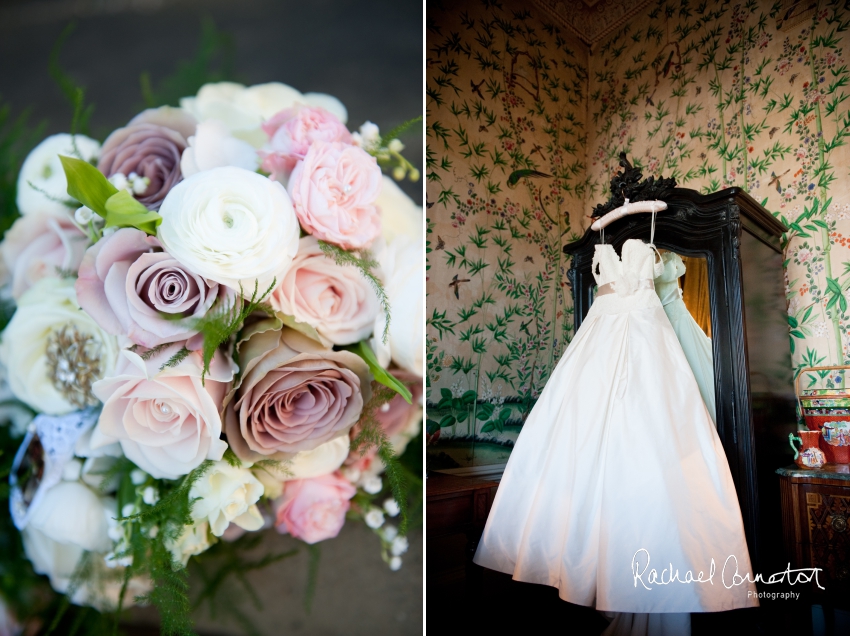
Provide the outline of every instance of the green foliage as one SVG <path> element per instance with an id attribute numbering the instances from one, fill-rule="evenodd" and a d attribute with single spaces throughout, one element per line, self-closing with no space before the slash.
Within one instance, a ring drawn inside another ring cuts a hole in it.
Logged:
<path id="1" fill-rule="evenodd" d="M 89 135 L 88 123 L 94 110 L 94 104 L 85 105 L 85 90 L 81 87 L 76 85 L 73 81 L 62 69 L 59 64 L 61 50 L 65 42 L 77 26 L 75 22 L 70 22 L 65 27 L 58 38 L 51 51 L 49 65 L 49 71 L 51 76 L 60 88 L 63 94 L 72 106 L 73 113 L 70 131 L 72 135 L 79 133 Z M 79 153 L 74 145 L 75 153 L 79 158 Z"/>
<path id="2" fill-rule="evenodd" d="M 307 585 L 305 591 L 304 604 L 306 612 L 310 614 L 317 584 L 320 559 L 320 547 L 316 544 L 306 544 L 309 557 Z"/>
<path id="3" fill-rule="evenodd" d="M 40 140 L 43 134 L 44 124 L 34 126 L 29 122 L 30 114 L 28 109 L 13 117 L 10 103 L 0 101 L 0 238 L 19 215 L 16 203 L 18 173 L 27 154 Z"/>
<path id="4" fill-rule="evenodd" d="M 386 343 L 388 338 L 391 316 L 389 302 L 382 284 L 371 270 L 379 265 L 366 250 L 361 251 L 359 256 L 334 245 L 320 240 L 318 243 L 321 250 L 326 257 L 330 258 L 340 266 L 352 266 L 358 269 L 372 287 L 386 316 L 381 342 Z"/>
<path id="5" fill-rule="evenodd" d="M 191 351 L 185 347 L 182 347 L 172 356 L 164 363 L 160 367 L 160 371 L 161 371 L 167 368 L 172 368 L 177 366 L 184 360 L 188 357 Z"/>
<path id="6" fill-rule="evenodd" d="M 412 403 L 412 394 L 405 385 L 385 370 L 379 363 L 374 353 L 369 345 L 365 342 L 360 342 L 354 345 L 349 345 L 342 348 L 356 354 L 362 358 L 367 364 L 375 380 L 381 384 L 391 389 L 402 396 L 408 403 Z"/>
<path id="7" fill-rule="evenodd" d="M 202 587 L 193 604 L 194 609 L 200 608 L 206 602 L 211 618 L 216 619 L 222 616 L 229 616 L 242 627 L 245 633 L 259 633 L 246 614 L 241 611 L 232 596 L 240 591 L 230 586 L 226 591 L 227 596 L 225 602 L 220 601 L 227 581 L 234 578 L 241 586 L 241 590 L 246 594 L 256 610 L 262 610 L 263 606 L 255 590 L 248 580 L 247 574 L 267 567 L 298 554 L 297 549 L 267 554 L 257 559 L 251 558 L 250 553 L 254 551 L 261 545 L 262 535 L 258 533 L 247 533 L 234 542 L 220 542 L 214 550 L 208 551 L 192 559 L 190 566 L 193 573 L 198 575 L 202 582 Z"/>
<path id="8" fill-rule="evenodd" d="M 398 459 L 381 425 L 375 417 L 376 411 L 394 397 L 394 392 L 373 382 L 373 396 L 365 406 L 358 424 L 359 431 L 351 443 L 352 452 L 359 452 L 362 457 L 371 448 L 377 448 L 377 453 L 385 466 L 385 472 L 393 497 L 399 505 L 401 511 L 400 516 L 399 531 L 402 535 L 407 533 L 409 518 L 409 487 L 405 472 Z"/>
<path id="9" fill-rule="evenodd" d="M 115 188 L 98 169 L 87 162 L 77 158 L 59 156 L 68 182 L 67 191 L 71 197 L 92 210 L 104 219 L 106 227 L 132 227 L 152 235 L 156 235 L 156 228 L 163 219 L 158 213 L 150 211 L 126 191 Z"/>
<path id="10" fill-rule="evenodd" d="M 202 375 L 202 383 L 209 370 L 211 361 L 219 347 L 228 342 L 231 337 L 238 332 L 247 317 L 254 312 L 261 308 L 262 302 L 271 293 L 278 281 L 274 279 L 267 289 L 258 296 L 258 281 L 255 280 L 254 289 L 250 299 L 245 298 L 241 287 L 237 298 L 230 300 L 224 300 L 216 306 L 204 316 L 190 321 L 191 327 L 203 335 L 203 351 L 204 369 Z"/>
<path id="11" fill-rule="evenodd" d="M 180 97 L 195 95 L 204 84 L 233 79 L 234 40 L 230 34 L 218 30 L 211 18 L 205 16 L 201 23 L 201 35 L 197 52 L 193 58 L 179 62 L 173 74 L 163 79 L 154 87 L 149 72 L 143 73 L 140 78 L 141 91 L 146 107 L 150 108 L 165 105 L 178 106 Z"/>

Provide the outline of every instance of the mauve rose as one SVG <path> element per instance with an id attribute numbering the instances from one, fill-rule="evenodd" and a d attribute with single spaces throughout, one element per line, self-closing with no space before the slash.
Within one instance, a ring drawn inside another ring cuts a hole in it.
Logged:
<path id="1" fill-rule="evenodd" d="M 185 343 L 175 343 L 155 353 L 147 360 L 128 350 L 124 350 L 113 374 L 93 385 L 93 392 L 104 404 L 98 423 L 92 435 L 91 446 L 97 448 L 119 441 L 125 455 L 139 467 L 156 478 L 175 479 L 190 472 L 206 459 L 221 460 L 227 444 L 220 439 L 221 429 L 220 409 L 234 372 L 234 364 L 219 351 L 215 354 L 208 373 L 202 383 L 203 360 L 200 352 L 192 352 L 174 367 L 161 368 Z"/>
<path id="2" fill-rule="evenodd" d="M 126 127 L 115 130 L 104 143 L 97 168 L 108 177 L 120 173 L 126 176 L 133 172 L 150 180 L 148 187 L 144 192 L 137 196 L 138 200 L 151 210 L 158 210 L 167 193 L 183 178 L 180 168 L 181 155 L 188 145 L 187 139 L 194 131 L 197 122 L 191 115 L 179 109 L 164 107 L 160 109 L 150 109 L 136 116 Z"/>
<path id="3" fill-rule="evenodd" d="M 412 399 L 410 404 L 399 394 L 395 394 L 390 400 L 375 410 L 375 418 L 381 426 L 396 454 L 403 453 L 408 443 L 418 432 L 423 415 L 422 401 L 422 378 L 401 369 L 392 369 L 389 373 L 402 383 L 411 391 Z M 374 472 L 372 466 L 377 457 L 377 448 L 371 447 L 361 454 L 361 449 L 352 449 L 344 463 L 348 470 L 355 469 L 360 473 Z M 363 428 L 358 422 L 351 430 L 350 437 L 353 441 Z"/>
<path id="4" fill-rule="evenodd" d="M 390 401 L 377 408 L 375 415 L 376 420 L 380 423 L 385 434 L 392 440 L 411 428 L 411 423 L 415 423 L 422 419 L 422 407 L 420 403 L 422 395 L 422 378 L 406 371 L 398 369 L 393 369 L 389 373 L 405 385 L 412 393 L 412 403 L 408 403 L 400 394 L 396 394 Z M 396 452 L 400 452 L 397 447 Z"/>
<path id="5" fill-rule="evenodd" d="M 382 188 L 382 174 L 376 159 L 360 148 L 337 142 L 317 141 L 311 145 L 303 161 L 299 161 L 292 173 L 288 187 L 299 221 L 305 230 L 318 238 L 351 250 L 361 249 L 369 246 L 381 233 L 381 223 L 380 214 L 375 204 Z"/>
<path id="6" fill-rule="evenodd" d="M 316 141 L 353 143 L 351 134 L 342 122 L 324 108 L 297 106 L 283 110 L 261 125 L 269 140 L 266 149 L 260 151 L 260 155 L 263 159 L 262 169 L 271 173 L 273 179 L 287 179 L 298 161 L 304 159 L 311 145 Z"/>
<path id="7" fill-rule="evenodd" d="M 11 294 L 16 300 L 34 284 L 42 278 L 61 275 L 59 270 L 77 272 L 88 244 L 88 239 L 77 227 L 66 214 L 55 214 L 49 213 L 34 213 L 18 218 L 7 232 L 0 246 L 3 261 L 11 276 Z"/>
<path id="8" fill-rule="evenodd" d="M 267 328 L 276 321 L 264 320 L 247 329 L 247 338 L 239 347 L 239 358 L 243 371 L 239 384 L 226 398 L 224 420 L 228 443 L 240 459 L 253 462 L 267 458 L 287 460 L 300 451 L 311 450 L 335 438 L 347 435 L 371 395 L 370 379 L 367 365 L 358 355 L 345 351 L 334 351 L 292 329 L 275 330 Z"/>
<path id="9" fill-rule="evenodd" d="M 287 533 L 310 544 L 336 537 L 344 524 L 346 514 L 350 506 L 350 500 L 356 493 L 356 488 L 338 473 L 334 473 L 308 479 L 286 481 L 282 495 L 275 503 L 276 516 L 275 525 L 278 531 L 283 534 Z"/>
<path id="10" fill-rule="evenodd" d="M 158 239 L 133 228 L 121 228 L 109 236 L 100 240 L 87 251 L 80 267 L 75 287 L 80 305 L 108 333 L 126 336 L 135 343 L 151 348 L 166 343 L 190 339 L 189 346 L 193 350 L 201 347 L 200 337 L 194 338 L 198 331 L 187 327 L 186 321 L 165 317 L 200 318 L 206 313 L 220 295 L 219 285 L 191 272 L 161 248 Z"/>
<path id="11" fill-rule="evenodd" d="M 344 345 L 359 342 L 370 335 L 380 308 L 375 292 L 357 269 L 339 265 L 323 254 L 315 237 L 305 236 L 300 239 L 298 251 L 292 263 L 280 283 L 273 291 L 269 300 L 274 309 L 311 326 L 323 337 L 333 344 Z"/>

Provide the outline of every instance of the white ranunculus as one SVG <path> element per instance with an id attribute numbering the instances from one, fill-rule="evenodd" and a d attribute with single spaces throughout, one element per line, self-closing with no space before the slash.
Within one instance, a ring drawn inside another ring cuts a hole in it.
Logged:
<path id="1" fill-rule="evenodd" d="M 275 279 L 279 282 L 297 252 L 300 228 L 291 200 L 282 185 L 255 173 L 238 167 L 223 167 L 205 171 L 188 178 L 177 185 L 168 193 L 159 210 L 163 220 L 158 230 L 158 238 L 169 253 L 195 273 L 236 290 L 241 286 L 246 296 L 250 296 L 257 280 L 259 293 L 264 292 Z"/>
<path id="2" fill-rule="evenodd" d="M 46 278 L 39 281 L 20 298 L 16 312 L 4 331 L 0 345 L 0 361 L 10 370 L 9 384 L 16 397 L 37 411 L 53 415 L 65 414 L 85 406 L 79 401 L 87 398 L 92 405 L 96 401 L 89 389 L 95 381 L 110 374 L 115 366 L 119 350 L 116 338 L 103 330 L 77 303 L 73 279 Z M 85 346 L 69 347 L 62 344 L 69 340 Z"/>
<path id="3" fill-rule="evenodd" d="M 192 114 L 200 123 L 214 118 L 222 122 L 234 136 L 248 142 L 256 148 L 260 148 L 268 139 L 260 127 L 262 123 L 281 111 L 297 104 L 323 107 L 341 120 L 344 124 L 347 120 L 347 111 L 340 101 L 332 96 L 318 93 L 303 94 L 289 86 L 278 82 L 274 82 L 247 87 L 241 84 L 230 82 L 205 84 L 195 97 L 185 97 L 180 100 L 180 106 Z"/>
<path id="4" fill-rule="evenodd" d="M 204 552 L 211 547 L 213 543 L 210 539 L 209 534 L 209 523 L 205 521 L 188 526 L 184 526 L 183 530 L 177 540 L 169 543 L 168 548 L 171 553 L 174 562 L 180 564 L 184 567 L 187 565 L 190 557 Z"/>
<path id="5" fill-rule="evenodd" d="M 192 517 L 197 521 L 207 521 L 213 534 L 220 538 L 231 522 L 248 531 L 258 531 L 263 525 L 263 518 L 256 504 L 263 494 L 263 485 L 248 469 L 231 465 L 225 461 L 218 461 L 193 484 L 189 496 L 190 500 L 198 498 L 192 506 Z"/>
<path id="6" fill-rule="evenodd" d="M 67 190 L 67 183 L 59 155 L 74 157 L 79 156 L 87 162 L 99 158 L 100 144 L 96 141 L 83 135 L 73 135 L 61 133 L 46 138 L 30 152 L 23 164 L 17 181 L 17 205 L 21 214 L 25 215 L 39 212 L 65 214 L 71 209 L 62 202 L 70 200 Z"/>
<path id="7" fill-rule="evenodd" d="M 112 550 L 113 543 L 108 534 L 108 520 L 117 515 L 115 499 L 100 497 L 83 483 L 62 481 L 46 492 L 22 533 L 25 552 L 36 572 L 48 576 L 55 591 L 63 593 L 68 591 L 74 572 L 85 552 L 92 552 L 92 577 L 77 588 L 71 600 L 76 604 L 91 605 L 102 610 L 115 609 L 123 580 L 123 569 L 107 569 L 100 555 Z M 131 605 L 135 596 L 143 593 L 150 587 L 146 581 L 134 577 L 125 596 L 125 607 Z"/>
<path id="8" fill-rule="evenodd" d="M 390 358 L 401 368 L 421 377 L 424 373 L 423 349 L 424 345 L 424 251 L 421 239 L 401 235 L 383 249 L 378 257 L 383 275 L 384 285 L 391 311 L 391 321 L 389 335 L 386 346 L 380 341 L 384 328 L 385 315 L 381 311 L 376 320 L 372 344 L 381 365 L 387 366 Z"/>
<path id="9" fill-rule="evenodd" d="M 385 175 L 381 192 L 374 204 L 380 209 L 382 237 L 389 244 L 399 236 L 407 236 L 421 240 L 423 229 L 423 211 L 421 206 L 417 206 L 414 202 L 396 183 L 393 179 Z"/>
<path id="10" fill-rule="evenodd" d="M 248 143 L 231 135 L 226 126 L 220 121 L 212 119 L 198 125 L 194 135 L 188 138 L 188 146 L 184 151 L 181 157 L 180 166 L 184 179 L 202 171 L 218 167 L 235 166 L 256 172 L 259 165 L 259 159 L 256 149 Z"/>

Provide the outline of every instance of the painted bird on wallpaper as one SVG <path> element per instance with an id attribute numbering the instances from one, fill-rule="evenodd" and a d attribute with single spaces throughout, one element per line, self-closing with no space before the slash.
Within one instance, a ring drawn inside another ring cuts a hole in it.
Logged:
<path id="1" fill-rule="evenodd" d="M 508 187 L 515 188 L 519 181 L 524 178 L 552 178 L 552 176 L 535 170 L 524 169 L 522 170 L 517 170 L 511 173 L 507 181 Z"/>
<path id="2" fill-rule="evenodd" d="M 772 127 L 768 133 L 770 139 L 773 139 L 775 133 L 779 131 L 779 127 Z"/>
<path id="3" fill-rule="evenodd" d="M 437 250 L 441 250 L 445 249 L 445 242 L 438 234 L 437 239 L 437 241 L 435 249 Z"/>
<path id="4" fill-rule="evenodd" d="M 448 286 L 451 288 L 453 288 L 456 299 L 459 299 L 459 288 L 461 283 L 470 282 L 470 279 L 458 279 L 458 275 L 456 273 L 451 281 Z"/>
<path id="5" fill-rule="evenodd" d="M 480 90 L 480 87 L 484 84 L 485 80 L 481 80 L 477 85 L 471 80 L 470 79 L 471 90 L 475 93 L 482 99 L 485 99 Z"/>
<path id="6" fill-rule="evenodd" d="M 790 171 L 788 168 L 786 171 L 778 175 L 776 175 L 774 171 L 771 171 L 771 178 L 768 184 L 768 187 L 772 187 L 775 183 L 777 192 L 781 194 L 782 190 L 780 179 Z"/>

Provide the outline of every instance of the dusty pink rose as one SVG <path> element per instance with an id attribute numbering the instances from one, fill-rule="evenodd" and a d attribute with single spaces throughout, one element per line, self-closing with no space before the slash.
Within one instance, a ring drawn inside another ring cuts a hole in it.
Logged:
<path id="1" fill-rule="evenodd" d="M 188 145 L 187 137 L 194 133 L 196 120 L 186 112 L 176 108 L 165 107 L 143 111 L 125 127 L 115 130 L 104 142 L 97 168 L 108 177 L 120 173 L 126 176 L 132 173 L 151 179 L 147 189 L 137 196 L 138 200 L 151 210 L 158 210 L 163 200 L 172 187 L 182 180 L 180 164 L 182 154 Z"/>
<path id="2" fill-rule="evenodd" d="M 299 160 L 304 159 L 311 145 L 316 141 L 352 143 L 352 136 L 343 123 L 332 114 L 320 107 L 307 107 L 301 106 L 286 109 L 276 114 L 262 125 L 263 131 L 269 136 L 268 149 L 259 152 L 263 159 L 262 169 L 270 173 L 276 179 L 288 177 Z"/>
<path id="3" fill-rule="evenodd" d="M 392 399 L 377 408 L 374 413 L 375 419 L 381 426 L 397 455 L 401 454 L 406 446 L 408 441 L 417 434 L 422 417 L 423 408 L 421 404 L 422 392 L 422 378 L 403 370 L 394 369 L 389 372 L 411 391 L 412 399 L 410 404 L 399 394 L 394 395 Z M 355 474 L 374 472 L 373 465 L 377 457 L 377 448 L 371 447 L 363 453 L 358 449 L 353 449 L 343 463 L 349 471 L 356 470 Z M 361 431 L 361 426 L 357 424 L 350 430 L 350 437 L 353 441 Z"/>
<path id="4" fill-rule="evenodd" d="M 219 296 L 219 285 L 191 272 L 162 249 L 157 239 L 133 228 L 122 228 L 89 248 L 83 259 L 75 286 L 80 306 L 105 330 L 115 335 L 124 335 L 134 342 L 149 348 L 170 342 L 191 339 L 189 346 L 193 350 L 201 347 L 200 337 L 193 338 L 198 332 L 187 326 L 186 321 L 169 319 L 169 317 L 200 318 L 207 312 Z"/>
<path id="5" fill-rule="evenodd" d="M 262 331 L 264 324 L 274 325 L 273 319 L 251 327 L 252 334 L 239 346 L 239 360 L 243 370 L 240 382 L 226 398 L 225 425 L 228 442 L 238 457 L 246 461 L 255 461 L 266 458 L 284 460 L 292 458 L 296 452 L 312 450 L 338 437 L 346 435 L 357 420 L 371 394 L 369 369 L 360 357 L 347 351 L 334 351 L 292 329 Z"/>
<path id="6" fill-rule="evenodd" d="M 381 190 L 382 174 L 375 158 L 360 148 L 337 142 L 327 142 L 317 141 L 311 145 L 303 161 L 298 163 L 292 173 L 288 187 L 299 221 L 305 230 L 318 238 L 351 250 L 367 248 L 381 233 L 380 214 L 375 202 Z"/>
<path id="7" fill-rule="evenodd" d="M 342 345 L 355 343 L 368 337 L 372 332 L 380 307 L 375 293 L 367 281 L 356 268 L 339 265 L 323 254 L 314 236 L 300 238 L 298 252 L 280 283 L 271 294 L 270 303 L 274 309 L 311 326 L 323 337 L 333 344 Z"/>
<path id="8" fill-rule="evenodd" d="M 175 479 L 188 473 L 207 459 L 220 460 L 228 445 L 220 439 L 222 427 L 220 409 L 234 371 L 232 363 L 219 351 L 212 360 L 209 372 L 202 383 L 203 360 L 200 352 L 192 352 L 176 366 L 160 369 L 185 343 L 175 343 L 158 351 L 147 360 L 128 350 L 124 350 L 113 375 L 94 384 L 93 392 L 104 404 L 97 426 L 92 436 L 92 447 L 97 448 L 118 441 L 125 455 L 138 466 L 156 478 Z"/>
<path id="9" fill-rule="evenodd" d="M 338 473 L 307 479 L 286 481 L 282 496 L 275 502 L 276 516 L 275 525 L 278 531 L 283 534 L 287 533 L 310 544 L 336 537 L 344 524 L 346 514 L 350 506 L 350 499 L 356 494 L 356 488 Z"/>
<path id="10" fill-rule="evenodd" d="M 0 248 L 3 261 L 11 277 L 11 290 L 13 298 L 17 299 L 34 284 L 43 278 L 53 276 L 60 276 L 63 271 L 77 272 L 88 244 L 87 238 L 68 217 L 46 213 L 24 215 L 17 219 L 7 232 Z"/>
<path id="11" fill-rule="evenodd" d="M 396 379 L 405 384 L 412 394 L 412 403 L 408 403 L 400 394 L 396 394 L 391 400 L 376 409 L 375 417 L 390 440 L 410 429 L 411 423 L 415 423 L 422 419 L 422 407 L 420 403 L 422 395 L 422 379 L 414 374 L 398 369 L 394 369 L 390 372 Z"/>

